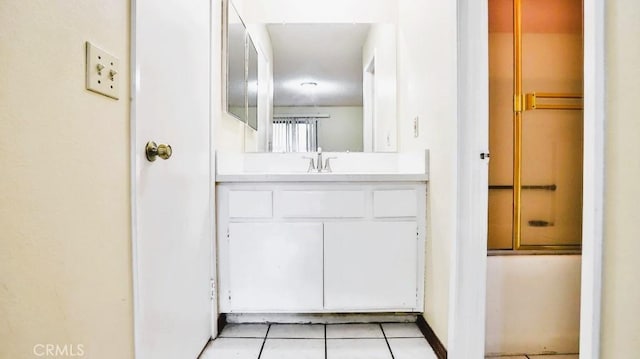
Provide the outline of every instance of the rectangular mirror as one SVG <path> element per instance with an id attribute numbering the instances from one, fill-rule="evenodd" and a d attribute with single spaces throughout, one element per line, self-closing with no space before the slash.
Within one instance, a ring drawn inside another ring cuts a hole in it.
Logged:
<path id="1" fill-rule="evenodd" d="M 243 24 L 245 53 L 244 73 L 246 90 L 244 99 L 245 113 L 239 108 L 243 99 L 239 96 L 227 106 L 228 111 L 245 121 L 243 146 L 246 152 L 301 152 L 316 151 L 319 146 L 326 151 L 349 152 L 393 152 L 397 150 L 397 45 L 396 20 L 390 4 L 388 10 L 377 10 L 372 13 L 355 12 L 348 14 L 333 11 L 316 13 L 303 7 L 292 7 L 293 0 L 281 3 L 268 0 L 243 0 L 234 2 L 227 0 L 229 5 L 229 28 L 234 27 L 234 23 Z M 240 78 L 242 68 L 234 68 L 234 63 L 242 67 L 241 57 L 230 48 L 226 56 L 232 71 Z M 243 85 L 230 79 L 229 87 Z"/>
<path id="2" fill-rule="evenodd" d="M 228 2 L 227 10 L 226 63 L 226 75 L 226 112 L 243 122 L 247 122 L 246 99 L 246 83 L 245 74 L 246 64 L 245 60 L 246 46 L 246 28 L 232 3 Z"/>
<path id="3" fill-rule="evenodd" d="M 396 24 L 377 23 L 268 23 L 263 25 L 268 36 L 259 38 L 270 43 L 260 46 L 272 49 L 270 61 L 273 65 L 271 117 L 266 122 L 270 129 L 264 132 L 268 145 L 257 150 L 277 152 L 314 152 L 319 146 L 325 151 L 348 152 L 391 152 L 396 150 Z"/>

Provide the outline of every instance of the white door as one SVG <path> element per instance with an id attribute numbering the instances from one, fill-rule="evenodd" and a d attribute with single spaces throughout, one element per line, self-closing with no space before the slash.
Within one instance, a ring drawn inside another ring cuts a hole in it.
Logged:
<path id="1" fill-rule="evenodd" d="M 211 337 L 211 321 L 210 286 L 212 227 L 210 171 L 210 123 L 209 118 L 210 64 L 210 8 L 208 0 L 134 0 L 132 9 L 132 75 L 133 187 L 133 244 L 135 346 L 137 359 L 195 359 Z M 144 148 L 148 141 L 169 144 L 174 152 L 166 161 L 159 158 L 152 162 L 146 160 Z"/>

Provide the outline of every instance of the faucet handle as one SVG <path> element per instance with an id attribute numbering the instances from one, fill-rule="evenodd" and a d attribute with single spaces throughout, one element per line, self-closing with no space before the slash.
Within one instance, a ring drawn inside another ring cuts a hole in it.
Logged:
<path id="1" fill-rule="evenodd" d="M 314 161 L 314 159 L 313 157 L 303 156 L 302 159 L 308 159 L 309 161 L 309 166 L 307 171 L 308 173 L 313 171 L 317 169 L 316 168 Z M 321 166 L 321 164 L 318 165 Z"/>
<path id="2" fill-rule="evenodd" d="M 337 159 L 337 157 L 328 157 L 325 159 L 325 163 L 323 169 L 325 171 L 331 173 L 332 171 L 330 164 L 330 160 L 333 159 Z"/>

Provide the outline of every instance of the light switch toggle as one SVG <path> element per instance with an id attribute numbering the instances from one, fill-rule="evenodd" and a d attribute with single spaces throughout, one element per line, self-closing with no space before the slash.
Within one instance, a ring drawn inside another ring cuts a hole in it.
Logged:
<path id="1" fill-rule="evenodd" d="M 119 85 L 120 80 L 118 75 L 119 69 L 119 61 L 115 56 L 97 47 L 89 42 L 86 42 L 86 89 L 110 97 L 114 99 L 118 99 Z"/>

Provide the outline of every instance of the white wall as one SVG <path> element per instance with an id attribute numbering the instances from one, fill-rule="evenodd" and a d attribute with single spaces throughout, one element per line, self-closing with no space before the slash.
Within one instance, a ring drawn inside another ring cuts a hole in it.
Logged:
<path id="1" fill-rule="evenodd" d="M 397 94 L 396 25 L 392 23 L 385 24 L 372 24 L 366 41 L 363 47 L 363 72 L 366 78 L 366 71 L 373 58 L 375 65 L 375 73 L 373 83 L 374 92 L 373 107 L 373 122 L 369 117 L 365 119 L 367 131 L 372 132 L 364 135 L 371 136 L 372 140 L 370 147 L 374 152 L 392 152 L 397 150 Z M 367 79 L 365 81 L 363 99 L 368 107 L 368 94 L 370 90 Z"/>
<path id="2" fill-rule="evenodd" d="M 603 281 L 603 299 L 601 341 L 601 358 L 636 358 L 640 352 L 640 284 L 638 277 L 638 265 L 640 261 L 640 214 L 638 210 L 640 167 L 640 109 L 637 104 L 640 92 L 640 47 L 636 44 L 640 34 L 640 2 L 633 0 L 606 0 L 606 49 L 607 111 L 605 159 L 605 217 Z"/>
<path id="3" fill-rule="evenodd" d="M 531 354 L 553 351 L 561 353 L 578 353 L 579 344 L 580 306 L 580 277 L 581 255 L 513 255 L 511 256 L 489 256 L 487 262 L 486 345 L 486 353 L 496 353 L 509 354 L 526 353 Z"/>
<path id="4" fill-rule="evenodd" d="M 0 358 L 34 358 L 33 347 L 37 344 L 82 344 L 86 358 L 133 358 L 133 330 L 130 205 L 129 45 L 130 2 L 123 0 L 105 1 L 89 0 L 54 1 L 44 0 L 1 0 L 0 6 L 0 179 Z M 120 100 L 114 100 L 85 90 L 85 44 L 87 40 L 115 55 L 120 60 Z"/>
<path id="5" fill-rule="evenodd" d="M 457 66 L 456 1 L 443 1 L 398 0 L 398 120 L 399 151 L 421 150 L 426 148 L 430 149 L 430 177 L 427 216 L 428 220 L 425 297 L 425 317 L 446 347 L 448 340 L 449 283 L 451 260 L 451 249 L 456 237 L 456 208 L 457 126 Z M 413 138 L 413 119 L 416 115 L 420 117 L 420 133 L 418 138 Z"/>
<path id="6" fill-rule="evenodd" d="M 362 107 L 356 106 L 333 106 L 331 107 L 278 107 L 274 108 L 274 114 L 326 114 L 331 117 L 318 119 L 318 144 L 324 151 L 343 152 L 348 151 L 355 152 L 359 152 L 363 150 L 363 112 Z"/>

